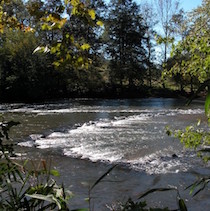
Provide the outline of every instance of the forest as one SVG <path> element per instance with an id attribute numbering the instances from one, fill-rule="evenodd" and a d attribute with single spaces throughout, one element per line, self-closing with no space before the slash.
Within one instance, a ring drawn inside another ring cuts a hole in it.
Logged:
<path id="1" fill-rule="evenodd" d="M 70 1 L 52 0 L 31 0 L 27 1 L 19 0 L 1 1 L 0 48 L 0 101 L 40 101 L 52 99 L 81 97 L 128 98 L 136 97 L 188 95 L 193 92 L 210 78 L 209 61 L 209 0 L 204 0 L 201 6 L 192 11 L 187 13 L 180 7 L 178 2 L 169 0 L 165 1 L 156 1 L 155 5 L 145 1 L 139 4 L 132 0 L 113 0 L 109 2 L 101 0 L 81 1 L 74 0 Z"/>
<path id="2" fill-rule="evenodd" d="M 210 56 L 209 39 L 210 35 L 209 24 L 210 0 L 203 0 L 201 5 L 189 12 L 185 12 L 180 6 L 178 1 L 169 0 L 143 1 L 138 4 L 132 0 L 112 0 L 108 1 L 98 0 L 0 0 L 0 97 L 1 105 L 0 140 L 0 210 L 93 210 L 98 198 L 106 199 L 107 195 L 112 195 L 113 187 L 120 187 L 126 181 L 129 185 L 120 190 L 120 196 L 127 193 L 129 188 L 137 191 L 135 182 L 139 181 L 141 186 L 147 185 L 147 191 L 140 195 L 135 199 L 129 197 L 118 203 L 119 207 L 109 207 L 109 210 L 170 210 L 157 204 L 154 209 L 141 199 L 155 192 L 166 192 L 163 202 L 170 202 L 171 195 L 167 195 L 168 191 L 176 192 L 173 197 L 176 201 L 176 210 L 186 211 L 188 206 L 194 206 L 193 201 L 183 198 L 180 186 L 195 196 L 204 191 L 205 197 L 198 199 L 196 206 L 201 210 L 208 209 L 209 160 L 210 132 L 209 134 L 210 114 Z M 124 152 L 129 149 L 129 154 L 122 157 L 130 162 L 132 158 L 151 148 L 157 148 L 161 155 L 154 158 L 150 157 L 144 163 L 147 170 L 150 164 L 152 169 L 170 166 L 170 162 L 180 163 L 180 167 L 184 167 L 184 157 L 197 164 L 195 169 L 183 171 L 176 169 L 170 172 L 149 174 L 141 169 L 132 171 L 120 162 L 101 162 L 106 160 L 89 162 L 88 157 L 82 160 L 83 154 L 76 155 L 74 147 L 86 150 L 92 155 L 103 152 L 110 158 L 109 152 L 119 149 Z M 189 108 L 184 107 L 174 108 L 173 99 L 165 100 L 154 98 L 146 102 L 140 97 L 169 97 L 188 96 L 189 104 L 196 95 L 205 96 L 205 106 L 201 108 L 199 103 L 204 104 L 203 99 Z M 85 197 L 78 202 L 86 201 L 84 209 L 79 204 L 71 209 L 73 195 L 70 189 L 83 191 L 82 186 L 88 185 Z M 123 180 L 114 180 L 100 187 L 103 179 L 111 175 L 116 168 L 119 177 L 113 174 L 115 179 L 123 178 Z M 65 180 L 70 180 L 71 185 L 57 184 L 60 166 Z M 178 144 L 175 139 L 179 139 L 182 144 L 191 151 L 173 151 Z M 70 103 L 65 101 L 57 101 L 57 103 L 42 103 L 60 99 L 82 97 Z M 124 101 L 99 101 L 90 98 L 124 98 Z M 45 159 L 50 154 L 58 168 L 51 168 L 51 163 Z M 174 142 L 166 142 L 166 135 L 173 137 Z M 184 186 L 196 177 L 196 181 L 185 188 Z M 18 150 L 23 149 L 20 153 L 23 160 L 18 160 Z M 185 123 L 192 123 L 196 119 L 197 123 L 186 127 Z M 109 183 L 112 188 L 110 192 L 103 192 L 108 190 Z M 171 124 L 173 128 L 166 126 L 166 122 Z M 126 98 L 139 98 L 130 101 Z M 29 139 L 33 145 L 27 145 Z M 76 186 L 72 178 L 77 179 Z M 75 154 L 68 154 L 73 149 Z M 17 136 L 9 139 L 11 134 Z M 67 147 L 71 150 L 65 154 Z M 203 202 L 206 207 L 199 206 Z M 18 141 L 26 145 L 19 145 Z M 157 188 L 156 184 L 163 185 Z M 197 117 L 202 117 L 197 122 Z M 79 169 L 79 174 L 74 173 Z M 98 186 L 100 191 L 95 191 Z M 155 200 L 160 200 L 157 195 Z M 45 154 L 44 158 L 39 157 Z M 21 102 L 33 103 L 25 104 Z M 114 148 L 109 148 L 113 144 Z"/>

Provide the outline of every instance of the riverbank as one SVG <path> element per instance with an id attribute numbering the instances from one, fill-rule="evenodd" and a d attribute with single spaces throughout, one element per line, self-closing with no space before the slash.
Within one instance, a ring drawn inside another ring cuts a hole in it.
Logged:
<path id="1" fill-rule="evenodd" d="M 166 88 L 159 88 L 144 86 L 129 88 L 131 87 L 116 87 L 118 86 L 110 88 L 110 87 L 104 88 L 106 89 L 90 90 L 88 91 L 83 93 L 79 92 L 64 93 L 60 93 L 60 95 L 48 96 L 37 98 L 32 97 L 20 98 L 10 97 L 9 95 L 3 96 L 0 97 L 0 103 L 40 103 L 50 101 L 58 101 L 66 99 L 85 98 L 109 99 L 131 99 L 140 98 L 138 99 L 145 98 L 188 98 L 192 95 L 189 93 L 184 91 L 174 90 Z"/>

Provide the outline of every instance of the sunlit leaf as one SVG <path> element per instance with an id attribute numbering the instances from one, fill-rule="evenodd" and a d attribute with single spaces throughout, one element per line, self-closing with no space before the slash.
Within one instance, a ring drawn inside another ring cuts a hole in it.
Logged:
<path id="1" fill-rule="evenodd" d="M 57 177 L 61 175 L 60 174 L 59 171 L 52 169 L 51 171 L 50 169 L 50 174 Z"/>
<path id="2" fill-rule="evenodd" d="M 46 53 L 50 52 L 50 50 L 46 45 L 44 48 L 44 51 L 42 52 Z"/>
<path id="3" fill-rule="evenodd" d="M 210 90 L 209 90 L 206 98 L 205 105 L 205 114 L 208 116 L 210 112 Z"/>
<path id="4" fill-rule="evenodd" d="M 43 24 L 41 27 L 42 30 L 50 30 L 50 26 L 47 24 Z"/>
<path id="5" fill-rule="evenodd" d="M 69 2 L 69 0 L 64 0 L 64 3 L 67 5 Z"/>
<path id="6" fill-rule="evenodd" d="M 61 65 L 60 62 L 56 61 L 52 63 L 54 64 L 52 65 L 56 65 L 54 66 L 59 67 Z"/>
<path id="7" fill-rule="evenodd" d="M 79 56 L 81 57 L 78 57 L 77 62 L 79 63 L 83 63 L 83 57 Z"/>
<path id="8" fill-rule="evenodd" d="M 86 43 L 82 45 L 81 48 L 82 50 L 86 50 L 90 49 L 90 45 Z"/>
<path id="9" fill-rule="evenodd" d="M 88 10 L 88 14 L 89 14 L 92 20 L 95 20 L 96 16 L 95 18 L 95 11 L 93 9 L 89 9 L 91 10 Z"/>
<path id="10" fill-rule="evenodd" d="M 36 199 L 37 199 L 50 202 L 52 203 L 56 203 L 59 209 L 61 209 L 61 205 L 57 199 L 51 194 L 46 195 L 38 194 L 31 194 L 33 195 L 26 194 L 26 196 Z"/>
<path id="11" fill-rule="evenodd" d="M 97 25 L 102 27 L 104 25 L 102 21 L 97 21 L 96 23 Z"/>
<path id="12" fill-rule="evenodd" d="M 71 0 L 71 4 L 74 8 L 76 6 L 81 2 L 78 0 Z"/>
<path id="13" fill-rule="evenodd" d="M 43 47 L 38 46 L 33 52 L 34 53 L 43 51 Z"/>

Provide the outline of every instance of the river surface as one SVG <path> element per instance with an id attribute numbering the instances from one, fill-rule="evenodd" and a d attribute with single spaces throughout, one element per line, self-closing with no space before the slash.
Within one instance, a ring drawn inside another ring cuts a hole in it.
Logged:
<path id="1" fill-rule="evenodd" d="M 179 188 L 183 195 L 190 210 L 209 210 L 210 205 L 208 188 L 195 199 L 189 197 L 189 190 L 184 191 L 185 187 L 189 185 L 199 176 L 209 175 L 210 169 L 208 165 L 202 163 L 194 151 L 184 148 L 177 139 L 166 135 L 166 126 L 176 129 L 182 128 L 201 119 L 202 127 L 206 127 L 203 102 L 194 102 L 189 106 L 185 106 L 186 101 L 179 99 L 170 99 L 153 98 L 149 99 L 114 100 L 88 99 L 79 99 L 37 104 L 0 104 L 0 111 L 5 119 L 18 121 L 22 124 L 12 129 L 11 136 L 18 144 L 18 151 L 21 158 L 39 159 L 43 158 L 50 159 L 51 164 L 61 172 L 59 180 L 65 184 L 75 195 L 70 204 L 74 208 L 89 207 L 84 198 L 88 197 L 88 187 L 114 164 L 119 164 L 95 189 L 92 194 L 93 199 L 91 203 L 92 210 L 107 210 L 118 201 L 126 201 L 129 196 L 136 199 L 138 194 L 155 187 L 168 187 L 168 184 Z M 167 194 L 153 194 L 152 199 L 149 203 L 153 206 L 168 206 L 173 209 L 177 209 L 176 200 L 176 192 Z M 163 198 L 167 195 L 168 199 Z"/>

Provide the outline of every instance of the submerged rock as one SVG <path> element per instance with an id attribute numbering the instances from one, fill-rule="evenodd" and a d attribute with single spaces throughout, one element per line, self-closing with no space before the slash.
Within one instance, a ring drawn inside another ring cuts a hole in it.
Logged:
<path id="1" fill-rule="evenodd" d="M 172 158 L 178 158 L 178 157 L 175 153 L 174 155 L 173 153 Z"/>

